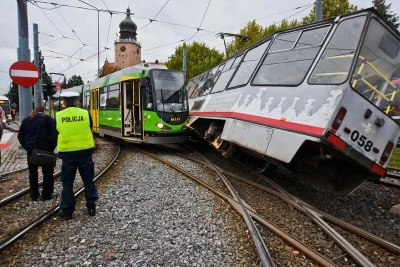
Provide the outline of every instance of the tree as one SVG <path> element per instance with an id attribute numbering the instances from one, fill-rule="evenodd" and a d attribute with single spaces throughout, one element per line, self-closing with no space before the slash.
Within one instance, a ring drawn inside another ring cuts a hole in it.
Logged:
<path id="1" fill-rule="evenodd" d="M 397 28 L 400 26 L 399 17 L 389 9 L 391 9 L 391 4 L 386 5 L 385 2 L 385 0 L 373 0 L 372 3 L 376 10 L 387 20 L 396 28 Z"/>
<path id="2" fill-rule="evenodd" d="M 230 56 L 234 54 L 255 43 L 265 37 L 265 30 L 262 25 L 257 24 L 255 20 L 248 22 L 246 26 L 242 28 L 239 32 L 239 34 L 246 36 L 247 36 L 251 39 L 246 40 L 242 40 L 244 39 L 238 37 L 228 44 L 227 48 L 228 54 Z"/>
<path id="3" fill-rule="evenodd" d="M 214 48 L 210 48 L 204 43 L 194 42 L 188 45 L 184 44 L 177 47 L 174 53 L 166 63 L 166 65 L 169 69 L 181 71 L 183 70 L 183 49 L 186 45 L 187 64 L 186 69 L 186 81 L 199 74 L 211 68 L 219 63 L 224 60 L 224 54 L 219 52 Z"/>
<path id="4" fill-rule="evenodd" d="M 63 89 L 69 88 L 67 86 L 67 80 L 65 75 L 63 81 L 63 82 L 61 86 L 62 90 Z"/>
<path id="5" fill-rule="evenodd" d="M 67 87 L 65 88 L 69 88 L 80 85 L 83 85 L 83 81 L 81 77 L 82 76 L 78 76 L 74 75 L 69 79 L 68 78 Z"/>
<path id="6" fill-rule="evenodd" d="M 99 78 L 110 74 L 115 72 L 121 70 L 121 68 L 113 64 L 109 63 L 107 59 L 106 60 L 102 68 L 100 68 L 98 76 Z"/>
<path id="7" fill-rule="evenodd" d="M 344 15 L 353 12 L 357 11 L 357 6 L 355 5 L 350 4 L 348 0 L 325 0 L 323 1 L 322 10 L 322 19 L 328 19 L 334 17 Z M 307 16 L 303 18 L 302 23 L 303 24 L 305 24 L 315 22 L 315 7 L 313 7 L 313 8 Z"/>

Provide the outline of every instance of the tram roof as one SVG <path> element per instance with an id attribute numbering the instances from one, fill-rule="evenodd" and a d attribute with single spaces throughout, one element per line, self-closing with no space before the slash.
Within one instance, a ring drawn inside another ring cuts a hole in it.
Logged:
<path id="1" fill-rule="evenodd" d="M 305 29 L 315 26 L 327 24 L 343 18 L 355 16 L 361 14 L 370 14 L 372 13 L 380 18 L 386 22 L 388 27 L 389 27 L 400 37 L 400 32 L 379 13 L 374 7 L 369 7 L 371 8 L 362 9 L 358 11 L 339 16 L 333 17 L 316 22 L 309 23 L 291 28 L 283 30 L 277 31 L 267 36 L 253 44 L 243 49 L 227 58 L 223 61 L 215 65 L 203 72 L 193 77 L 188 81 L 190 81 L 206 73 L 213 68 L 226 62 L 232 58 L 234 58 L 239 55 L 243 54 L 248 50 L 259 45 L 264 42 L 268 39 L 282 33 L 287 33 L 298 30 Z"/>
<path id="2" fill-rule="evenodd" d="M 0 96 L 0 100 L 9 100 L 9 98 L 5 96 Z"/>
<path id="3" fill-rule="evenodd" d="M 143 63 L 139 63 L 139 64 L 129 67 L 122 69 L 118 71 L 97 79 L 89 83 L 90 87 L 91 88 L 107 86 L 107 85 L 112 84 L 119 82 L 121 78 L 126 77 L 138 78 L 142 75 L 140 74 L 144 71 L 147 72 L 153 69 L 169 69 L 165 66 L 157 64 Z"/>

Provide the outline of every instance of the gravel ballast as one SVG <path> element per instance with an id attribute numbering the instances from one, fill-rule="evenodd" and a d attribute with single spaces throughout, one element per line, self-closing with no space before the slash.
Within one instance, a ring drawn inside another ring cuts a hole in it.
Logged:
<path id="1" fill-rule="evenodd" d="M 259 260 L 242 220 L 228 205 L 203 188 L 161 163 L 142 154 L 135 149 L 127 148 L 121 157 L 119 163 L 114 165 L 104 178 L 109 181 L 99 190 L 98 212 L 96 217 L 89 217 L 84 207 L 77 207 L 72 221 L 58 223 L 37 243 L 27 247 L 11 260 L 21 265 L 38 266 L 176 266 L 258 266 Z"/>

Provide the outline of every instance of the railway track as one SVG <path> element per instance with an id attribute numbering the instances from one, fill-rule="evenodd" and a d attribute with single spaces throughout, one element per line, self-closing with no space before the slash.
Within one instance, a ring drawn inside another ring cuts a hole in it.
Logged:
<path id="1" fill-rule="evenodd" d="M 200 161 L 199 163 L 208 166 L 213 169 L 224 182 L 232 196 L 230 196 L 208 183 L 184 170 L 178 166 L 163 158 L 154 153 L 138 149 L 144 154 L 163 163 L 211 191 L 232 206 L 232 208 L 240 214 L 244 218 L 258 253 L 263 266 L 276 266 L 273 261 L 267 248 L 260 234 L 259 230 L 254 223 L 254 221 L 263 226 L 273 233 L 277 235 L 291 245 L 303 253 L 312 260 L 323 266 L 335 266 L 335 264 L 321 254 L 305 245 L 280 228 L 275 225 L 259 214 L 241 198 L 239 196 L 236 191 L 229 182 L 223 170 L 204 157 L 204 161 Z M 245 217 L 248 213 L 249 218 Z M 265 254 L 267 257 L 263 258 Z"/>
<path id="2" fill-rule="evenodd" d="M 27 233 L 31 230 L 38 226 L 43 222 L 49 219 L 59 211 L 59 207 L 58 203 L 53 205 L 43 214 L 36 218 L 17 230 L 16 228 L 12 234 L 7 235 L 7 237 L 0 241 L 0 252 L 7 248 L 16 241 L 21 238 Z M 121 151 L 121 146 L 119 145 L 116 153 L 113 157 L 111 161 L 109 161 L 107 165 L 98 172 L 94 179 L 96 181 L 112 166 L 119 156 Z M 82 186 L 75 191 L 75 197 L 81 195 L 84 191 L 84 187 Z M 21 196 L 16 196 L 17 198 Z M 12 200 L 8 201 L 11 202 Z"/>
<path id="3" fill-rule="evenodd" d="M 21 190 L 0 200 L 0 208 L 5 205 L 10 203 L 28 194 L 29 192 L 29 187 L 26 188 Z M 53 176 L 54 179 L 60 176 L 61 172 L 62 171 L 58 171 L 54 173 Z M 38 186 L 42 186 L 43 182 L 44 181 L 40 181 Z"/>
<path id="4" fill-rule="evenodd" d="M 335 261 L 348 255 L 354 262 L 360 266 L 375 266 L 363 253 L 351 244 L 329 225 L 333 225 L 367 240 L 396 255 L 400 255 L 400 246 L 392 243 L 361 229 L 317 209 L 297 198 L 291 195 L 278 185 L 263 175 L 258 175 L 258 178 L 266 182 L 271 187 L 267 187 L 248 179 L 244 178 L 220 168 L 212 163 L 198 152 L 195 152 L 201 159 L 185 155 L 175 152 L 179 156 L 203 165 L 214 171 L 221 173 L 276 197 L 277 197 L 308 217 L 331 238 L 332 238 L 339 247 L 344 251 L 344 255 L 330 260 L 319 254 L 301 243 L 289 242 L 289 244 L 301 251 L 309 258 L 324 266 L 336 266 Z M 236 204 L 235 199 L 231 199 L 215 188 L 208 188 L 209 185 L 205 185 L 201 182 L 196 180 L 180 168 L 157 156 L 148 152 L 143 152 L 154 158 L 162 161 L 166 164 L 182 173 L 186 176 L 199 183 L 211 190 L 233 206 Z M 259 223 L 268 221 L 257 213 L 246 203 L 246 207 L 249 211 L 250 216 Z M 282 231 L 273 231 L 275 234 L 291 236 L 289 234 Z M 261 224 L 270 230 L 274 225 L 263 224 Z M 172 149 L 166 148 L 170 153 Z M 185 149 L 191 149 L 189 146 Z"/>

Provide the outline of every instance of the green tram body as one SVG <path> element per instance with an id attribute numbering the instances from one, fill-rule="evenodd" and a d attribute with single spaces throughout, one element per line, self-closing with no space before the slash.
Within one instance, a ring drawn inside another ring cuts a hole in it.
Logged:
<path id="1" fill-rule="evenodd" d="M 184 87 L 183 72 L 169 70 L 162 66 L 143 64 L 139 64 L 116 72 L 95 80 L 85 85 L 77 86 L 67 89 L 63 89 L 62 92 L 69 91 L 79 92 L 81 107 L 90 111 L 93 122 L 93 131 L 101 136 L 109 136 L 131 142 L 156 144 L 184 142 L 188 140 L 189 132 L 186 126 L 189 118 L 187 96 Z M 49 113 L 54 117 L 57 112 L 64 108 L 59 96 L 61 92 L 57 92 L 52 100 Z"/>

